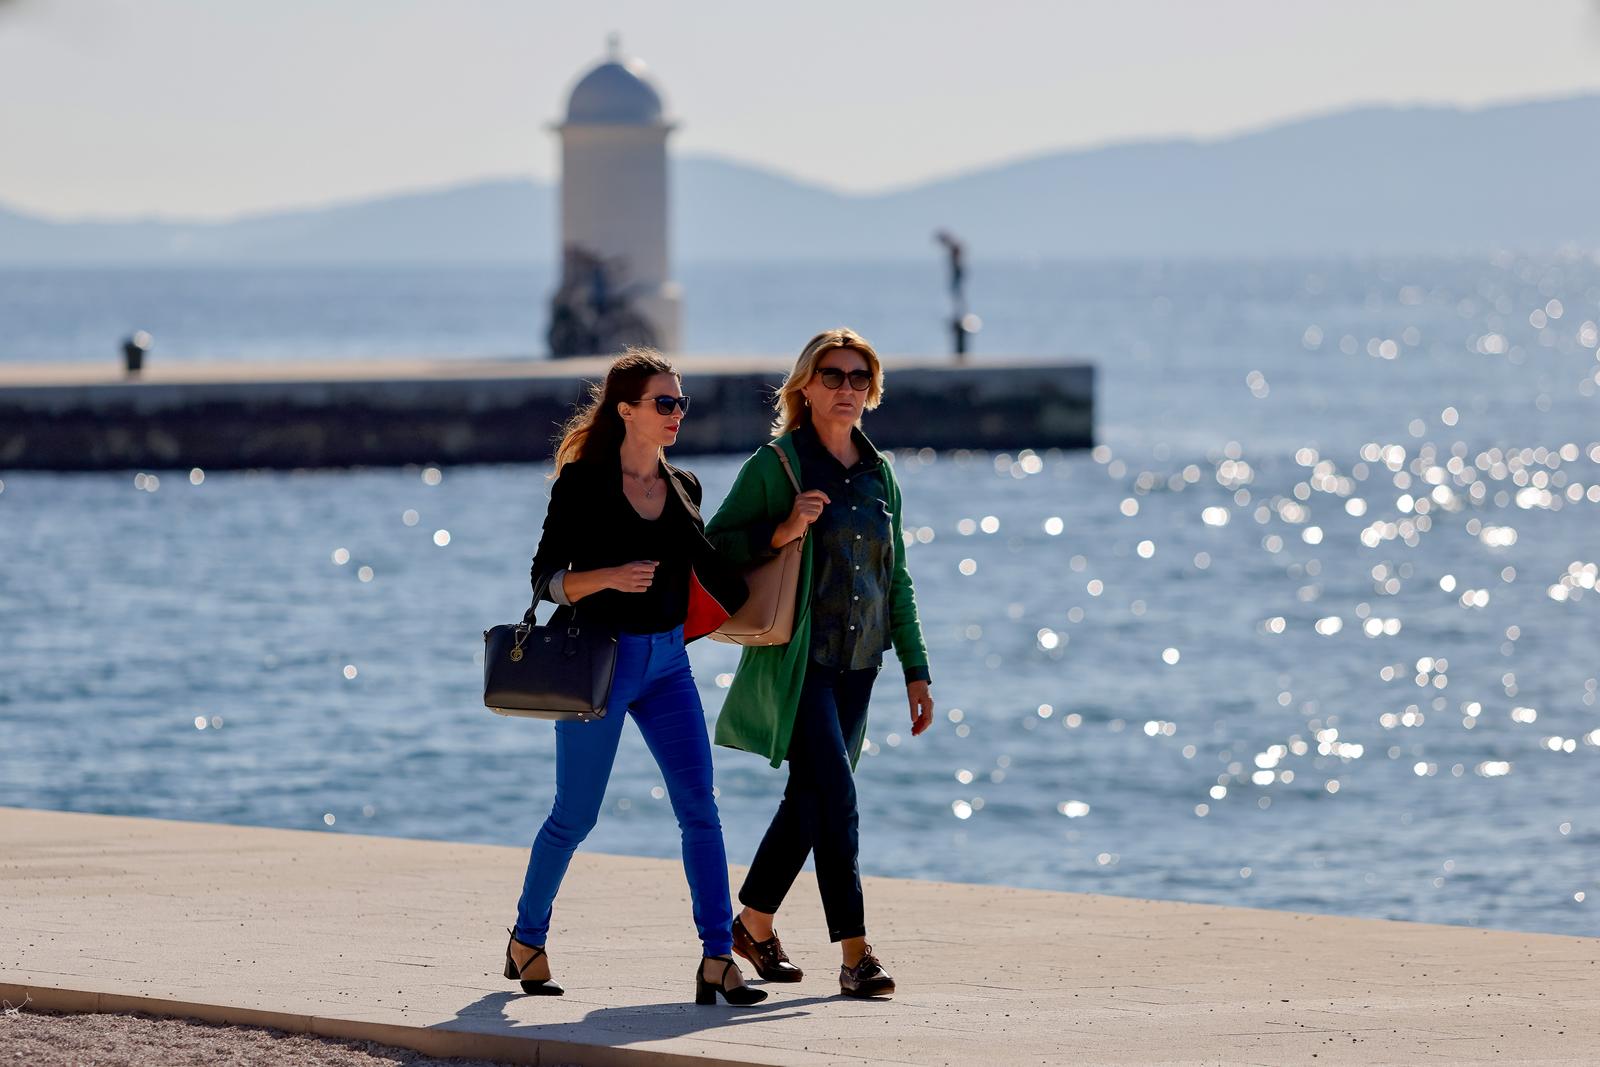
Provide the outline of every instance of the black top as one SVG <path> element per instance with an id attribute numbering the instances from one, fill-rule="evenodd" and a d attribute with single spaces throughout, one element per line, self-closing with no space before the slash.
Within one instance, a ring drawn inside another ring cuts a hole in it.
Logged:
<path id="1" fill-rule="evenodd" d="M 596 592 L 582 602 L 585 616 L 612 619 L 619 630 L 634 633 L 655 633 L 669 631 L 684 621 L 688 607 L 691 568 L 687 529 L 676 495 L 668 490 L 664 470 L 660 490 L 667 494 L 661 515 L 652 521 L 642 518 L 620 488 L 611 501 L 602 500 L 597 515 L 615 524 L 620 544 L 639 546 L 634 555 L 619 564 L 648 558 L 658 563 L 651 586 L 640 594 L 607 589 Z M 603 505 L 611 504 L 611 516 L 604 515 Z"/>
<path id="2" fill-rule="evenodd" d="M 558 609 L 582 621 L 595 621 L 627 633 L 667 632 L 684 623 L 689 605 L 692 573 L 727 613 L 738 609 L 747 595 L 742 577 L 726 565 L 705 539 L 699 508 L 702 490 L 695 475 L 662 462 L 660 469 L 666 500 L 660 517 L 646 521 L 634 508 L 624 493 L 618 456 L 568 462 L 553 485 L 542 536 L 530 572 L 535 587 L 561 569 L 585 571 L 643 560 L 659 561 L 651 587 L 640 594 L 608 589 L 593 593 L 572 606 Z"/>
<path id="3" fill-rule="evenodd" d="M 891 646 L 892 583 L 896 550 L 883 456 L 858 428 L 851 431 L 860 459 L 848 469 L 825 446 L 809 421 L 794 432 L 794 444 L 801 463 L 801 483 L 807 490 L 822 490 L 831 500 L 809 530 L 813 540 L 811 659 L 824 667 L 850 670 L 880 667 L 883 652 Z M 926 667 L 907 670 L 907 681 L 929 679 Z"/>

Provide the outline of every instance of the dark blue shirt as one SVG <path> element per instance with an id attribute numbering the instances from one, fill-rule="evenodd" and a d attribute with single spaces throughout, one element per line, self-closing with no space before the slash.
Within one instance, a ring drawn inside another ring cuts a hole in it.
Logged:
<path id="1" fill-rule="evenodd" d="M 831 500 L 808 531 L 812 539 L 812 612 L 810 658 L 821 666 L 848 670 L 880 667 L 883 651 L 891 646 L 891 595 L 896 546 L 884 467 L 885 459 L 859 429 L 851 431 L 860 459 L 848 468 L 829 452 L 809 422 L 795 431 L 794 444 L 801 463 L 800 479 L 805 490 L 822 490 Z M 926 668 L 917 668 L 916 675 L 926 680 Z"/>

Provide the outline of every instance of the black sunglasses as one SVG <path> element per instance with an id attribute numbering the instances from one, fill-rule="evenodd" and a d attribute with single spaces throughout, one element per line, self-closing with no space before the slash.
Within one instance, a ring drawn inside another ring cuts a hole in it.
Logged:
<path id="1" fill-rule="evenodd" d="M 653 401 L 657 412 L 663 416 L 669 416 L 673 414 L 675 408 L 681 408 L 682 413 L 686 415 L 690 405 L 690 396 L 684 395 L 675 397 L 663 395 L 652 398 L 644 398 L 630 403 L 637 404 L 644 404 Z"/>
<path id="2" fill-rule="evenodd" d="M 847 373 L 840 368 L 826 367 L 818 370 L 817 375 L 824 387 L 831 390 L 839 388 L 847 377 L 852 391 L 867 391 L 872 381 L 872 373 L 866 370 L 852 370 Z"/>

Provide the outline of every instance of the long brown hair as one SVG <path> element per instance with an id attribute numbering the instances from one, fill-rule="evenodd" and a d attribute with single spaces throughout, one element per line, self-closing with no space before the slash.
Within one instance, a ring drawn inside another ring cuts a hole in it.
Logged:
<path id="1" fill-rule="evenodd" d="M 555 451 L 555 475 L 570 461 L 594 456 L 617 454 L 625 436 L 625 424 L 617 410 L 618 403 L 639 401 L 650 378 L 660 374 L 678 375 L 674 367 L 655 349 L 629 346 L 611 365 L 603 382 L 589 383 L 589 402 L 574 414 L 561 429 Z"/>
<path id="2" fill-rule="evenodd" d="M 875 350 L 865 338 L 849 328 L 839 327 L 816 334 L 803 349 L 794 367 L 775 396 L 774 405 L 777 415 L 772 427 L 772 434 L 776 438 L 803 425 L 808 416 L 802 391 L 815 373 L 820 360 L 830 351 L 843 348 L 859 352 L 865 360 L 872 376 L 863 410 L 874 410 L 881 401 L 884 377 L 881 362 Z"/>

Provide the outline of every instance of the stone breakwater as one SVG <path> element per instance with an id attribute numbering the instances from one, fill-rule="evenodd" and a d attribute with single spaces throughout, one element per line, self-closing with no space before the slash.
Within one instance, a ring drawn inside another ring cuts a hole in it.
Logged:
<path id="1" fill-rule="evenodd" d="M 0 370 L 0 469 L 79 471 L 147 468 L 278 469 L 446 463 L 534 462 L 549 458 L 554 431 L 586 395 L 587 383 L 604 376 L 607 358 L 567 360 L 370 360 L 319 365 L 187 364 L 152 367 L 134 381 L 105 366 L 13 365 Z M 1094 369 L 1089 363 L 989 360 L 958 364 L 947 358 L 890 358 L 884 403 L 872 418 L 872 434 L 881 447 L 950 449 L 1083 448 L 1093 445 Z M 688 356 L 675 359 L 695 404 L 677 447 L 682 454 L 745 453 L 766 439 L 771 415 L 770 398 L 790 365 L 786 358 Z"/>

